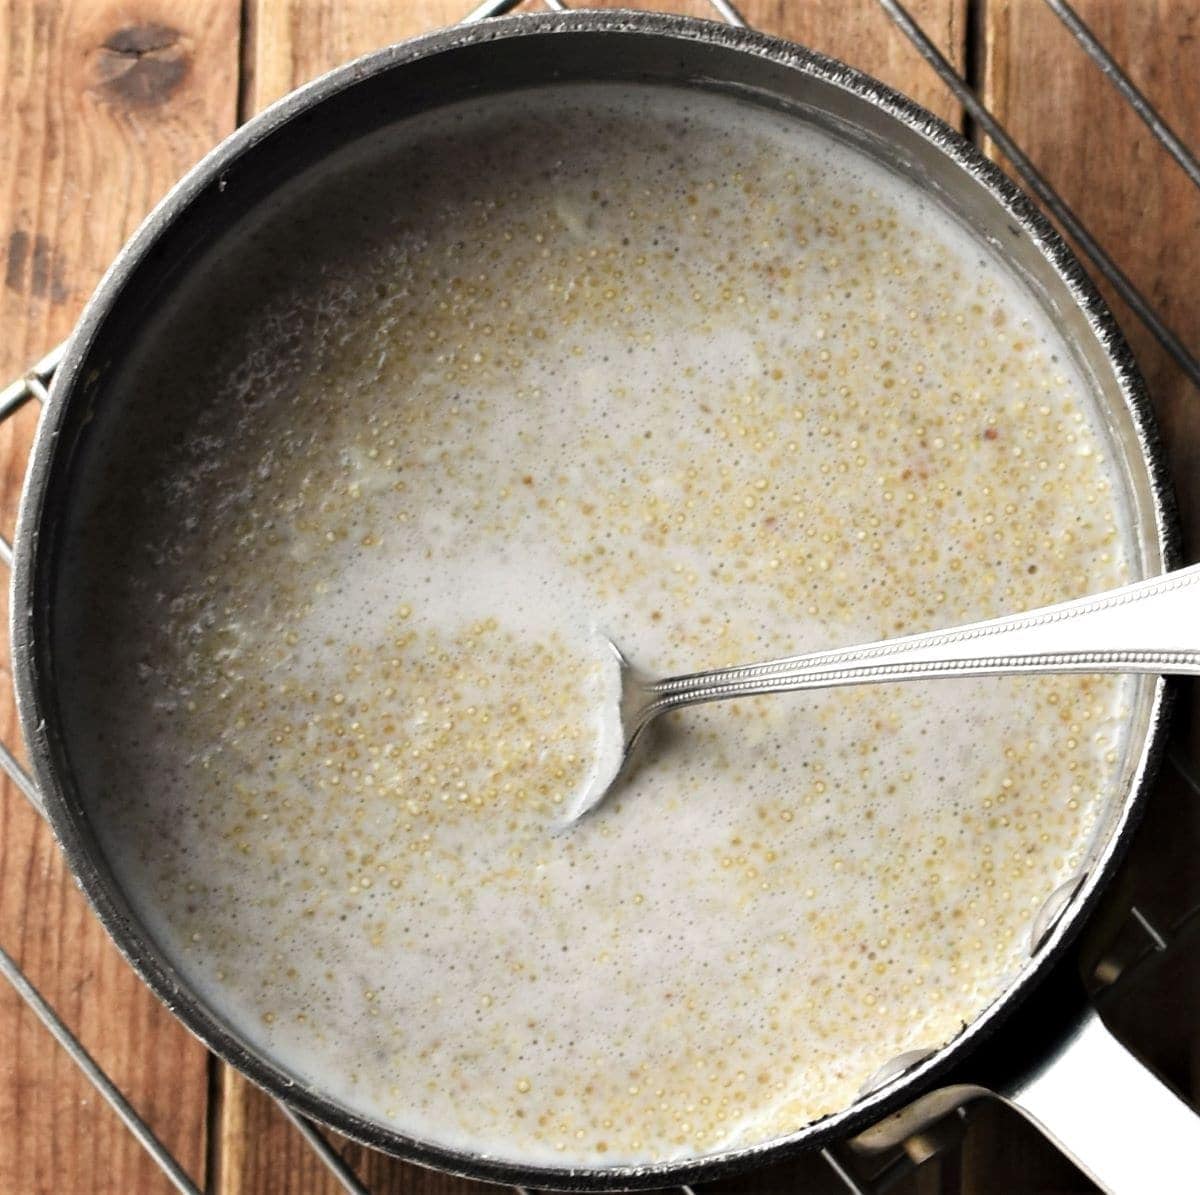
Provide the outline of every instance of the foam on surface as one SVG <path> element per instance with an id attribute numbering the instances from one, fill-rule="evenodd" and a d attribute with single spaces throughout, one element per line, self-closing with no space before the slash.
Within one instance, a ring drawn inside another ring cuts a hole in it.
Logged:
<path id="1" fill-rule="evenodd" d="M 598 1164 L 688 1156 L 770 1138 L 847 1105 L 865 1078 L 897 1052 L 943 1043 L 1000 993 L 1021 964 L 1033 912 L 1072 871 L 1121 771 L 1130 683 L 1093 677 L 930 682 L 746 700 L 672 714 L 628 788 L 568 832 L 555 831 L 596 765 L 599 697 L 613 676 L 593 650 L 601 627 L 645 670 L 659 675 L 851 643 L 1033 607 L 1125 581 L 1130 540 L 1091 399 L 1053 327 L 988 253 L 913 187 L 818 131 L 726 98 L 636 88 L 578 87 L 426 115 L 342 158 L 320 187 L 299 188 L 168 311 L 126 377 L 131 422 L 100 430 L 91 476 L 101 497 L 74 531 L 60 618 L 60 664 L 71 749 L 102 844 L 153 933 L 214 1008 L 302 1081 L 405 1133 L 503 1158 Z"/>

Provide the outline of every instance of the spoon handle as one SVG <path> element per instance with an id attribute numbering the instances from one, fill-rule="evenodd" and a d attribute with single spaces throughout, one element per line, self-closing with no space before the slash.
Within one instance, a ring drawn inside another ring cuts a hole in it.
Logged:
<path id="1" fill-rule="evenodd" d="M 1011 616 L 861 645 L 646 682 L 655 714 L 672 707 L 728 698 L 804 689 L 946 677 L 1042 673 L 1131 673 L 1200 675 L 1200 564 L 1102 593 Z"/>

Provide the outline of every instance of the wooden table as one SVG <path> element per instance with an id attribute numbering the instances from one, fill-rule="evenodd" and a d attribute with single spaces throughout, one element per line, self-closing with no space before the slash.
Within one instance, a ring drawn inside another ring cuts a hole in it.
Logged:
<path id="1" fill-rule="evenodd" d="M 66 335 L 104 267 L 144 214 L 178 176 L 239 122 L 298 84 L 359 53 L 452 21 L 470 6 L 464 0 L 0 0 L 0 382 L 9 380 Z M 335 1184 L 273 1104 L 197 1044 L 141 985 L 102 932 L 66 872 L 48 831 L 11 785 L 0 794 L 0 939 L 198 1182 L 221 1195 L 335 1191 Z M 920 0 L 911 6 L 928 31 L 1193 349 L 1200 347 L 1200 198 L 1039 0 Z M 0 1192 L 150 1193 L 170 1190 L 164 1178 L 10 990 L 0 983 Z M 1186 141 L 1200 146 L 1200 0 L 1076 0 L 1077 8 Z M 912 95 L 961 127 L 962 111 L 871 0 L 741 0 L 749 21 L 845 59 Z M 1013 1117 L 998 1113 L 975 1117 L 962 1150 L 923 1168 L 897 1190 L 925 1192 L 1087 1191 L 1087 1181 Z M 1200 514 L 1200 399 L 1138 323 L 1116 304 L 1151 385 L 1173 463 L 1191 544 Z M 423 1172 L 346 1144 L 344 1153 L 375 1192 L 466 1194 L 488 1188 Z M 10 535 L 36 412 L 30 409 L 0 428 L 0 526 Z M 841 1191 L 825 1167 L 814 1161 L 719 1187 L 723 1191 Z M 1162 1063 L 1184 1084 L 1193 1079 L 1191 1061 L 1177 1065 L 1181 1039 L 1200 1055 L 1186 1024 Z M 6 684 L 0 697 L 0 723 L 6 742 L 18 737 Z M 706 15 L 702 0 L 662 5 Z"/>

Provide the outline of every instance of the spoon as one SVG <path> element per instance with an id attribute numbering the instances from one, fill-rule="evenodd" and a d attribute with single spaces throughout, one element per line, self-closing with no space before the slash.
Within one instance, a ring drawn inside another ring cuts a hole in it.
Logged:
<path id="1" fill-rule="evenodd" d="M 1132 673 L 1200 675 L 1200 564 L 1090 596 L 1010 616 L 859 645 L 654 680 L 631 665 L 613 641 L 605 640 L 617 658 L 621 684 L 613 686 L 603 724 L 609 745 L 570 816 L 574 821 L 599 805 L 629 768 L 636 748 L 653 720 L 670 710 L 706 702 L 797 690 L 948 677 L 1051 673 Z"/>

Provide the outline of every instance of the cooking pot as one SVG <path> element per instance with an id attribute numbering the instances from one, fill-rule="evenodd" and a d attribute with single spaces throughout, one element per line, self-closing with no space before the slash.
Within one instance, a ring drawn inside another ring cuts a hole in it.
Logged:
<path id="1" fill-rule="evenodd" d="M 1027 965 L 999 999 L 941 1049 L 902 1056 L 878 1073 L 854 1105 L 773 1141 L 716 1155 L 647 1165 L 562 1169 L 455 1152 L 363 1118 L 291 1075 L 209 1007 L 147 933 L 101 852 L 67 750 L 56 666 L 55 594 L 61 582 L 62 529 L 77 497 L 95 423 L 124 400 L 114 378 L 138 342 L 148 315 L 179 287 L 199 258 L 250 212 L 335 150 L 417 113 L 465 99 L 478 104 L 511 89 L 579 81 L 649 82 L 727 94 L 817 125 L 920 184 L 1005 260 L 1056 322 L 1094 391 L 1133 526 L 1135 571 L 1152 576 L 1176 563 L 1176 520 L 1146 396 L 1124 341 L 1095 290 L 1059 237 L 1010 181 L 957 133 L 908 100 L 846 66 L 777 39 L 722 25 L 671 16 L 595 12 L 512 17 L 441 32 L 370 54 L 295 92 L 240 129 L 197 166 L 159 205 L 116 260 L 86 307 L 55 377 L 30 461 L 15 546 L 12 611 L 14 672 L 23 731 L 47 812 L 74 873 L 109 932 L 147 983 L 211 1049 L 287 1104 L 377 1149 L 464 1175 L 522 1185 L 578 1189 L 631 1189 L 705 1180 L 854 1135 L 864 1149 L 888 1145 L 976 1094 L 995 1092 L 1042 1125 L 1103 1185 L 1122 1192 L 1173 1189 L 1200 1170 L 1200 1119 L 1110 1037 L 1083 999 L 1074 966 L 1077 937 L 1122 856 L 1150 785 L 1165 736 L 1167 689 L 1163 680 L 1143 679 L 1131 709 L 1122 798 L 1105 811 L 1079 875 L 1053 895 L 1037 920 Z"/>

